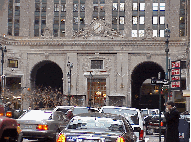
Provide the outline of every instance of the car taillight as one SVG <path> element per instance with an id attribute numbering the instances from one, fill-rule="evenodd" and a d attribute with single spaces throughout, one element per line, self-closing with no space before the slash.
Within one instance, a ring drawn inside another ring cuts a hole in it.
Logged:
<path id="1" fill-rule="evenodd" d="M 6 114 L 7 117 L 12 117 L 12 112 L 11 111 L 7 111 Z"/>
<path id="2" fill-rule="evenodd" d="M 124 138 L 120 136 L 120 137 L 117 138 L 116 142 L 125 142 Z"/>
<path id="3" fill-rule="evenodd" d="M 142 130 L 140 131 L 139 140 L 143 140 L 143 137 L 144 131 Z"/>
<path id="4" fill-rule="evenodd" d="M 161 126 L 163 126 L 163 122 L 161 122 Z"/>
<path id="5" fill-rule="evenodd" d="M 57 140 L 57 142 L 66 142 L 66 138 L 64 134 L 60 134 Z"/>
<path id="6" fill-rule="evenodd" d="M 19 122 L 18 124 L 17 122 L 17 126 L 20 126 Z"/>
<path id="7" fill-rule="evenodd" d="M 4 113 L 0 113 L 0 116 L 4 116 Z"/>
<path id="8" fill-rule="evenodd" d="M 44 125 L 38 124 L 40 125 L 37 125 L 36 129 L 41 130 L 48 130 L 48 125 Z"/>

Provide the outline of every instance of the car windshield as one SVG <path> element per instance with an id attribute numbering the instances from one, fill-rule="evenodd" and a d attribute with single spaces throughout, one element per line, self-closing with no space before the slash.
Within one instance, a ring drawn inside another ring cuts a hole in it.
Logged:
<path id="1" fill-rule="evenodd" d="M 148 110 L 142 110 L 142 114 L 144 115 L 148 115 Z"/>
<path id="2" fill-rule="evenodd" d="M 118 112 L 121 114 L 125 115 L 125 116 L 129 121 L 131 125 L 139 125 L 139 121 L 138 112 L 136 110 L 122 109 Z"/>
<path id="3" fill-rule="evenodd" d="M 64 108 L 59 108 L 55 111 L 60 111 L 64 113 L 64 114 L 70 109 Z"/>
<path id="4" fill-rule="evenodd" d="M 119 108 L 103 108 L 103 112 L 106 113 L 119 114 L 119 112 L 117 112 L 121 109 Z"/>
<path id="5" fill-rule="evenodd" d="M 88 113 L 88 108 L 79 108 L 75 107 L 73 111 L 73 114 Z"/>
<path id="6" fill-rule="evenodd" d="M 30 111 L 21 116 L 19 119 L 24 120 L 47 120 L 51 117 L 52 113 L 52 111 L 37 110 L 30 110 Z"/>
<path id="7" fill-rule="evenodd" d="M 124 131 L 123 121 L 122 120 L 118 120 L 114 119 L 114 120 L 111 118 L 89 117 L 78 117 L 80 118 L 75 118 L 71 120 L 68 126 L 68 129 L 105 129 L 107 131 L 120 131 L 120 132 Z"/>

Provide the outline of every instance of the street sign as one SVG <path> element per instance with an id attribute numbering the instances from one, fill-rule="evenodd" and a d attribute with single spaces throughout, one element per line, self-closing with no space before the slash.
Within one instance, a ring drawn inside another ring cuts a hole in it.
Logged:
<path id="1" fill-rule="evenodd" d="M 179 91 L 181 88 L 181 81 L 180 83 L 181 79 L 181 61 L 172 61 L 171 64 L 171 69 L 172 67 L 171 72 L 171 90 L 174 90 Z"/>
<path id="2" fill-rule="evenodd" d="M 156 80 L 156 84 L 161 84 L 168 85 L 169 83 L 169 81 L 164 79 L 162 80 Z"/>

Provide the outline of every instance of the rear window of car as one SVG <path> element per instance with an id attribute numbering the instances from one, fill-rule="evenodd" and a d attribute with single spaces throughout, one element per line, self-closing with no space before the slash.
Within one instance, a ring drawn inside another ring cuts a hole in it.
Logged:
<path id="1" fill-rule="evenodd" d="M 88 108 L 74 108 L 73 113 L 74 114 L 87 113 L 88 113 Z"/>
<path id="2" fill-rule="evenodd" d="M 30 110 L 30 111 L 25 113 L 24 115 L 19 118 L 19 119 L 23 120 L 21 119 L 26 120 L 47 120 L 51 117 L 52 113 L 52 111 L 48 111 L 36 110 Z"/>
<path id="3" fill-rule="evenodd" d="M 78 118 L 75 118 L 69 122 L 68 129 L 106 129 L 108 131 L 118 131 L 123 132 L 124 130 L 124 125 L 122 120 L 118 120 L 114 119 L 114 120 L 111 118 L 107 118 L 91 117 L 82 117 Z"/>
<path id="4" fill-rule="evenodd" d="M 124 114 L 129 121 L 131 125 L 139 125 L 139 121 L 138 112 L 135 110 L 123 109 L 119 111 L 120 114 Z"/>
<path id="5" fill-rule="evenodd" d="M 121 109 L 119 108 L 103 108 L 103 113 L 107 113 L 118 114 L 118 111 Z"/>

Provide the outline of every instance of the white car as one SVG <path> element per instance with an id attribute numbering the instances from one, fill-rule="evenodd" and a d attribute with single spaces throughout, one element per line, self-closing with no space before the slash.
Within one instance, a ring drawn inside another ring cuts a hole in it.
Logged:
<path id="1" fill-rule="evenodd" d="M 122 107 L 114 106 L 103 106 L 102 108 L 101 106 L 100 113 L 109 113 L 121 115 L 125 116 L 126 118 L 130 123 L 137 137 L 137 142 L 143 142 L 145 141 L 146 131 L 144 131 L 143 121 L 140 110 L 135 108 Z"/>
<path id="2" fill-rule="evenodd" d="M 137 142 L 144 142 L 145 140 L 146 133 L 144 129 L 143 122 L 143 121 L 140 110 L 135 108 L 122 107 L 119 111 L 119 115 L 120 114 L 126 117 L 127 121 L 128 119 L 133 129 L 135 134 L 136 134 L 137 138 Z"/>

